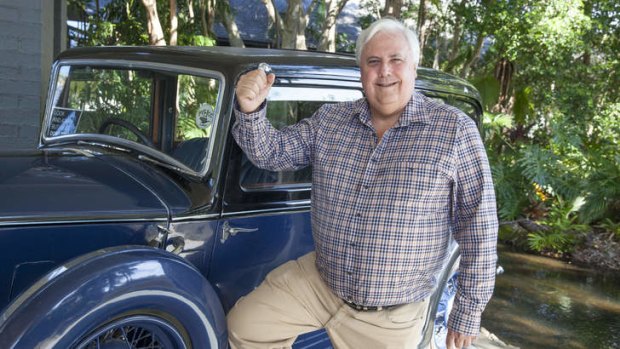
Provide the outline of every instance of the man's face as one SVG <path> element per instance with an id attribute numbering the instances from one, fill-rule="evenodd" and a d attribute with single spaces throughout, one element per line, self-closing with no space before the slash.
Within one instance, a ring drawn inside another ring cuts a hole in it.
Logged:
<path id="1" fill-rule="evenodd" d="M 366 44 L 362 52 L 360 61 L 361 77 L 362 84 L 372 112 L 372 117 L 387 118 L 399 116 L 411 97 L 415 84 L 416 70 L 413 63 L 409 46 L 404 34 L 397 32 L 379 32 Z"/>

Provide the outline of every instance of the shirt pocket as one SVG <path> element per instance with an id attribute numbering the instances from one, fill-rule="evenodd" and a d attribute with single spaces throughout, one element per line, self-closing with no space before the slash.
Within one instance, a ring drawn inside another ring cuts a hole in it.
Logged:
<path id="1" fill-rule="evenodd" d="M 452 184 L 453 182 L 446 172 L 436 164 L 421 162 L 402 162 L 393 164 L 386 169 L 383 178 L 386 193 L 392 199 L 396 210 L 407 213 L 411 218 L 415 217 L 420 218 L 431 216 L 447 214 L 452 195 Z"/>

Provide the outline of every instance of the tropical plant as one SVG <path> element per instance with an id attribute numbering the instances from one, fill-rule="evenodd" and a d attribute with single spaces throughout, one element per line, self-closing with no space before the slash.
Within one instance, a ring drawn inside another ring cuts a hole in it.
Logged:
<path id="1" fill-rule="evenodd" d="M 552 205 L 548 215 L 542 222 L 551 229 L 548 229 L 528 234 L 528 242 L 531 249 L 539 252 L 548 251 L 560 253 L 568 253 L 572 251 L 576 242 L 578 241 L 579 234 L 589 230 L 589 226 L 577 223 L 577 213 L 584 202 L 583 198 L 579 197 L 572 201 L 567 201 L 557 198 Z"/>
<path id="2" fill-rule="evenodd" d="M 422 66 L 432 66 L 470 79 L 482 94 L 484 106 L 484 137 L 495 182 L 500 219 L 509 220 L 525 217 L 546 222 L 555 229 L 552 234 L 562 234 L 581 224 L 617 223 L 620 215 L 620 61 L 617 54 L 620 50 L 620 2 L 612 0 L 505 0 L 387 1 L 361 0 L 359 26 L 365 29 L 373 20 L 389 14 L 418 29 L 423 50 Z M 304 47 L 307 33 L 309 39 L 320 42 L 328 17 L 330 29 L 335 14 L 343 7 L 345 1 L 289 0 L 285 9 L 277 13 L 274 0 L 260 0 L 268 12 L 268 44 L 279 43 L 287 47 Z M 148 44 L 145 9 L 140 0 L 112 0 L 88 16 L 88 25 L 71 38 L 80 45 Z M 246 9 L 227 0 L 199 0 L 195 1 L 176 1 L 178 20 L 178 44 L 183 45 L 206 45 L 215 43 L 213 29 L 218 20 L 229 29 L 232 15 Z M 540 235 L 530 239 L 538 246 L 556 246 L 550 249 L 566 249 L 567 239 Z M 583 205 L 567 219 L 556 213 L 582 197 Z M 353 51 L 352 40 L 342 33 L 335 33 L 339 50 Z M 93 2 L 85 0 L 67 0 L 69 8 L 84 13 Z M 157 6 L 162 23 L 169 23 L 170 6 Z M 201 21 L 194 20 L 194 6 L 198 9 Z M 328 40 L 332 48 L 334 35 L 330 32 Z M 298 38 L 304 39 L 304 43 L 292 42 Z M 170 33 L 163 30 L 168 43 Z"/>

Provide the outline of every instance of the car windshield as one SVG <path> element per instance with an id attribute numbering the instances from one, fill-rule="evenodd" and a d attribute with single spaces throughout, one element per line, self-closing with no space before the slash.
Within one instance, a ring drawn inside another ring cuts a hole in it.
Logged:
<path id="1" fill-rule="evenodd" d="M 140 143 L 162 154 L 175 159 L 196 172 L 200 172 L 204 169 L 209 153 L 209 141 L 216 117 L 221 86 L 221 79 L 216 76 L 200 76 L 192 74 L 186 74 L 148 67 L 142 68 L 130 68 L 90 65 L 60 65 L 45 125 L 44 138 L 48 140 L 81 138 L 79 136 L 98 136 L 97 141 L 121 142 L 125 144 Z"/>

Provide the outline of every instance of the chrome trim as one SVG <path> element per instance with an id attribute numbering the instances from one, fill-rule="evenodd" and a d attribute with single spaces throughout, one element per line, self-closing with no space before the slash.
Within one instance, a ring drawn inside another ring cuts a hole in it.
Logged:
<path id="1" fill-rule="evenodd" d="M 221 243 L 225 243 L 226 240 L 230 237 L 236 236 L 237 234 L 242 233 L 246 233 L 255 232 L 259 230 L 258 228 L 250 228 L 234 227 L 230 225 L 229 221 L 225 221 L 223 224 L 222 229 L 222 236 L 220 240 Z"/>
<path id="2" fill-rule="evenodd" d="M 121 224 L 125 223 L 146 222 L 168 222 L 168 218 L 141 218 L 121 219 L 121 220 L 112 218 L 108 219 L 65 219 L 53 220 L 48 217 L 44 217 L 48 219 L 46 220 L 35 221 L 31 220 L 26 221 L 16 220 L 8 220 L 3 217 L 4 221 L 0 221 L 0 227 L 28 226 L 39 225 L 53 225 L 66 224 L 103 223 L 116 223 Z M 28 216 L 23 219 L 29 218 Z"/>
<path id="3" fill-rule="evenodd" d="M 256 210 L 243 211 L 231 212 L 226 212 L 222 213 L 222 218 L 231 218 L 239 216 L 258 216 L 262 215 L 283 214 L 287 214 L 301 212 L 310 212 L 310 200 L 304 202 L 304 206 L 298 207 L 289 207 L 268 209 Z"/>
<path id="4" fill-rule="evenodd" d="M 213 213 L 211 214 L 200 214 L 184 216 L 180 216 L 174 217 L 171 219 L 171 223 L 179 223 L 195 221 L 214 220 L 219 219 L 221 215 L 218 213 Z"/>

